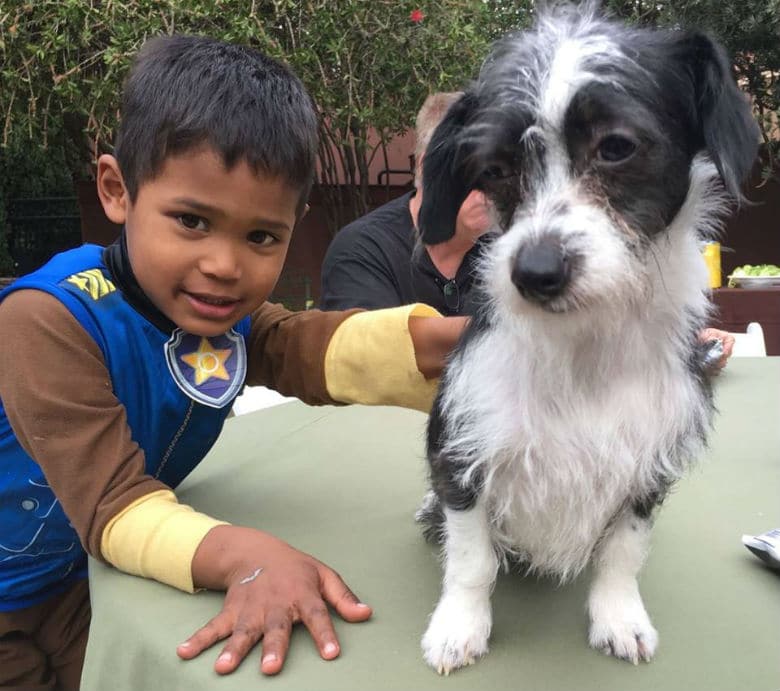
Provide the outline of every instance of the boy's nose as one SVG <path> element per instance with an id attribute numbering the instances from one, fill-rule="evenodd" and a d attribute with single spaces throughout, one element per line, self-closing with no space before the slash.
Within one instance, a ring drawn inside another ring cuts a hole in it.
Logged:
<path id="1" fill-rule="evenodd" d="M 240 263 L 237 252 L 231 247 L 225 243 L 211 243 L 211 245 L 202 257 L 200 261 L 200 270 L 206 275 L 222 280 L 237 280 L 241 275 Z"/>

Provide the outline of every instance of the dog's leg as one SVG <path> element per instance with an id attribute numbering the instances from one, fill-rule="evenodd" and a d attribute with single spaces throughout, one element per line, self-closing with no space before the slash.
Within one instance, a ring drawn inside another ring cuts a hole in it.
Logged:
<path id="1" fill-rule="evenodd" d="M 445 545 L 445 570 L 442 595 L 422 639 L 422 648 L 426 662 L 441 674 L 448 674 L 452 670 L 474 662 L 488 651 L 488 640 L 491 628 L 490 594 L 496 577 L 498 561 L 491 542 L 488 516 L 483 502 L 479 501 L 468 510 L 444 509 L 446 530 Z"/>
<path id="2" fill-rule="evenodd" d="M 591 646 L 603 652 L 638 664 L 640 659 L 649 661 L 655 652 L 658 640 L 658 636 L 644 607 L 639 591 L 637 577 L 648 551 L 651 528 L 650 517 L 640 517 L 629 509 L 620 515 L 612 529 L 599 546 L 593 560 L 594 576 L 589 596 L 588 607 L 591 622 L 589 640 Z"/>

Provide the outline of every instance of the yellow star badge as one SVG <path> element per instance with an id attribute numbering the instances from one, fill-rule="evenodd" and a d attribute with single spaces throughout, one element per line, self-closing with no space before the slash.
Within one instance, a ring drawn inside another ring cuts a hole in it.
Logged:
<path id="1" fill-rule="evenodd" d="M 181 360 L 192 367 L 194 371 L 194 380 L 196 387 L 212 378 L 224 380 L 230 380 L 230 375 L 225 367 L 225 363 L 232 353 L 232 349 L 215 349 L 206 337 L 202 337 L 197 351 L 182 355 Z"/>

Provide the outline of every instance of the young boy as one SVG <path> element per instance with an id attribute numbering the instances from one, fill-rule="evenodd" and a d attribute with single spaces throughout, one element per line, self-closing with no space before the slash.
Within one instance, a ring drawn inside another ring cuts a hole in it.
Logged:
<path id="1" fill-rule="evenodd" d="M 375 312 L 293 313 L 265 302 L 280 273 L 294 227 L 305 210 L 317 148 L 317 115 L 304 88 L 286 67 L 254 51 L 195 36 L 151 39 L 140 52 L 125 86 L 115 156 L 101 156 L 97 173 L 98 193 L 108 218 L 126 228 L 120 241 L 106 249 L 88 245 L 62 254 L 0 295 L 0 686 L 77 689 L 88 628 L 87 552 L 129 573 L 153 578 L 190 592 L 202 588 L 226 590 L 224 609 L 176 650 L 186 660 L 227 638 L 214 669 L 231 673 L 261 637 L 263 673 L 281 671 L 294 622 L 304 622 L 325 660 L 340 653 L 327 605 L 352 623 L 372 615 L 333 570 L 270 535 L 254 529 L 228 525 L 178 504 L 172 490 L 197 464 L 213 444 L 243 383 L 264 384 L 313 404 L 364 402 L 427 407 L 445 356 L 460 335 L 461 319 L 416 318 L 433 312 L 417 307 Z"/>

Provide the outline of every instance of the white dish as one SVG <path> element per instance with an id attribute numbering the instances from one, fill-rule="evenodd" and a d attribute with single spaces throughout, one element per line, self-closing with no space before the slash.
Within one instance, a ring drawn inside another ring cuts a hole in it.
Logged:
<path id="1" fill-rule="evenodd" d="M 780 287 L 780 276 L 728 276 L 729 280 L 736 286 L 741 288 L 756 289 L 775 287 Z"/>

